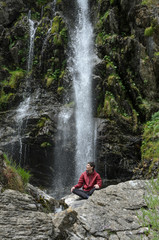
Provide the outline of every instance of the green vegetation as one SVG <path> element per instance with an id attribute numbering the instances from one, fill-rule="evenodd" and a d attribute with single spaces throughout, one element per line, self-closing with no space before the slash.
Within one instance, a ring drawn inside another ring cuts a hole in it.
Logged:
<path id="1" fill-rule="evenodd" d="M 157 56 L 159 56 L 159 52 L 155 52 L 154 55 L 155 56 L 159 57 Z"/>
<path id="2" fill-rule="evenodd" d="M 62 46 L 62 45 L 67 43 L 67 30 L 63 21 L 61 17 L 59 16 L 55 16 L 52 23 L 51 33 L 54 35 L 53 40 L 54 44 L 58 46 Z"/>
<path id="3" fill-rule="evenodd" d="M 106 90 L 104 104 L 103 110 L 104 112 L 107 116 L 110 116 L 117 110 L 118 106 L 117 101 L 116 103 L 115 98 L 114 96 L 111 92 L 107 91 Z"/>
<path id="4" fill-rule="evenodd" d="M 147 28 L 146 27 L 144 34 L 147 38 L 148 37 L 152 36 L 154 32 L 154 28 L 151 26 Z"/>
<path id="5" fill-rule="evenodd" d="M 39 128 L 43 128 L 45 124 L 49 119 L 48 117 L 40 117 L 42 118 L 38 121 L 37 126 Z"/>
<path id="6" fill-rule="evenodd" d="M 113 68 L 111 69 L 115 69 L 118 67 L 116 66 L 115 65 L 111 59 L 111 57 L 107 55 L 104 57 L 104 59 L 106 63 L 106 68 L 108 69 Z"/>
<path id="7" fill-rule="evenodd" d="M 14 71 L 12 71 L 8 72 L 12 75 L 11 76 L 9 80 L 9 86 L 12 88 L 16 88 L 18 84 L 18 81 L 24 78 L 25 74 L 25 71 L 22 69 L 18 69 Z"/>
<path id="8" fill-rule="evenodd" d="M 141 215 L 138 215 L 139 221 L 142 225 L 144 227 L 148 227 L 148 230 L 146 231 L 146 235 L 150 237 L 153 240 L 158 240 L 159 232 L 159 216 L 158 212 L 159 206 L 159 176 L 158 174 L 157 180 L 151 179 L 150 183 L 147 186 L 147 194 L 145 197 L 145 201 L 147 205 L 147 208 L 144 209 L 143 207 L 141 210 Z"/>
<path id="9" fill-rule="evenodd" d="M 52 145 L 48 142 L 43 142 L 40 146 L 43 148 L 50 147 Z"/>
<path id="10" fill-rule="evenodd" d="M 72 108 L 75 106 L 75 102 L 73 101 L 69 103 L 64 105 L 65 107 Z"/>
<path id="11" fill-rule="evenodd" d="M 37 0 L 37 5 L 38 3 L 39 7 L 41 7 L 49 2 L 47 1 L 49 0 Z"/>
<path id="12" fill-rule="evenodd" d="M 64 87 L 60 86 L 59 86 L 57 90 L 58 95 L 62 95 L 64 91 Z"/>
<path id="13" fill-rule="evenodd" d="M 4 110 L 8 107 L 9 103 L 10 103 L 14 100 L 15 96 L 15 94 L 14 93 L 10 93 L 6 94 L 3 90 L 3 88 L 0 92 L 0 110 Z"/>
<path id="14" fill-rule="evenodd" d="M 110 0 L 110 3 L 112 6 L 115 0 Z"/>
<path id="15" fill-rule="evenodd" d="M 158 4 L 158 0 L 143 0 L 141 4 L 144 5 L 148 5 L 149 6 Z"/>
<path id="16" fill-rule="evenodd" d="M 8 188 L 21 191 L 23 192 L 25 189 L 25 187 L 29 181 L 29 180 L 31 176 L 30 172 L 24 169 L 17 165 L 16 164 L 13 160 L 9 159 L 7 155 L 5 154 L 4 153 L 4 157 L 6 164 L 6 169 L 4 171 L 5 180 L 6 184 L 5 183 L 5 188 Z"/>
<path id="17" fill-rule="evenodd" d="M 54 78 L 50 76 L 46 78 L 46 86 L 49 87 L 52 83 L 54 80 Z"/>
<path id="18" fill-rule="evenodd" d="M 52 83 L 56 82 L 56 86 L 58 83 L 58 81 L 62 73 L 61 74 L 60 69 L 56 69 L 53 73 L 52 69 L 48 69 L 47 72 L 46 77 L 45 75 L 46 86 L 49 87 L 50 87 Z"/>
<path id="19" fill-rule="evenodd" d="M 61 4 L 62 2 L 62 0 L 56 0 L 56 4 Z"/>
<path id="20" fill-rule="evenodd" d="M 24 78 L 25 76 L 25 71 L 23 69 L 19 69 L 19 68 L 13 71 L 10 70 L 5 67 L 2 68 L 7 72 L 8 72 L 8 75 L 11 75 L 8 78 L 3 80 L 0 84 L 0 89 L 1 87 L 0 94 L 0 110 L 5 110 L 7 108 L 10 103 L 12 103 L 15 98 L 15 94 L 14 92 L 17 88 L 20 83 L 20 80 Z"/>
<path id="21" fill-rule="evenodd" d="M 142 160 L 143 164 L 146 161 L 151 161 L 149 172 L 151 172 L 151 171 L 153 167 L 156 162 L 159 162 L 159 112 L 157 112 L 152 116 L 151 121 L 148 121 L 145 125 L 143 135 L 143 139 L 141 148 Z M 159 172 L 159 169 L 158 170 Z"/>

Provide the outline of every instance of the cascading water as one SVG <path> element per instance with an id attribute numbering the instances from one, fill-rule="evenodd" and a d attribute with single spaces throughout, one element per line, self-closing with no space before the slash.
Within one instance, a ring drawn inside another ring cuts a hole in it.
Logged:
<path id="1" fill-rule="evenodd" d="M 76 180 L 85 168 L 87 161 L 94 161 L 94 123 L 92 113 L 92 72 L 94 64 L 95 55 L 93 49 L 93 29 L 91 23 L 89 19 L 88 4 L 88 0 L 77 0 L 78 14 L 78 19 L 76 24 L 75 29 L 71 34 L 71 47 L 73 56 L 70 61 L 72 65 L 71 64 L 70 70 L 72 75 L 74 87 L 75 94 L 76 112 L 76 148 L 75 164 Z"/>
<path id="2" fill-rule="evenodd" d="M 29 52 L 28 57 L 27 70 L 28 72 L 32 70 L 33 59 L 34 53 L 34 43 L 35 35 L 37 27 L 36 25 L 35 27 L 35 22 L 31 20 L 31 11 L 29 11 L 28 18 L 29 25 L 30 31 L 30 37 Z"/>
<path id="3" fill-rule="evenodd" d="M 27 65 L 27 71 L 28 75 L 26 78 L 26 86 L 24 90 L 23 97 L 24 101 L 20 104 L 16 112 L 17 112 L 16 117 L 16 122 L 18 122 L 18 130 L 19 148 L 19 161 L 21 165 L 22 163 L 22 155 L 24 160 L 23 163 L 24 165 L 26 152 L 26 148 L 25 145 L 23 150 L 22 136 L 26 127 L 27 123 L 27 118 L 24 125 L 24 119 L 28 117 L 31 112 L 29 108 L 30 104 L 30 97 L 31 99 L 30 92 L 30 78 L 29 73 L 32 69 L 34 52 L 34 42 L 37 26 L 34 21 L 31 20 L 31 12 L 30 10 L 28 16 L 29 30 L 30 34 L 29 51 Z"/>
<path id="4" fill-rule="evenodd" d="M 53 196 L 58 198 L 68 193 L 70 189 L 77 181 L 81 173 L 85 170 L 86 164 L 89 161 L 94 161 L 94 149 L 95 141 L 94 143 L 95 132 L 94 127 L 95 127 L 92 110 L 92 72 L 94 64 L 94 61 L 96 57 L 93 51 L 93 29 L 89 19 L 88 6 L 88 0 L 76 0 L 75 9 L 77 16 L 76 20 L 71 23 L 69 31 L 70 33 L 70 56 L 68 60 L 70 76 L 73 80 L 74 90 L 75 112 L 73 108 L 65 107 L 61 109 L 61 111 L 58 116 L 58 121 L 56 141 L 53 169 L 54 171 L 52 191 L 51 193 Z"/>

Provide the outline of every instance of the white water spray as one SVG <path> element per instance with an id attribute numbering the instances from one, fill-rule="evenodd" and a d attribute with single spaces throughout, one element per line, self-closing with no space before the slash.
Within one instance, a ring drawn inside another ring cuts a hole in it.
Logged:
<path id="1" fill-rule="evenodd" d="M 81 172 L 85 170 L 86 163 L 89 161 L 94 161 L 94 123 L 92 113 L 92 72 L 94 64 L 95 55 L 93 51 L 93 29 L 89 19 L 88 6 L 88 0 L 77 0 L 78 12 L 78 18 L 75 30 L 71 35 L 71 46 L 73 54 L 73 57 L 70 58 L 73 63 L 70 69 L 73 79 L 74 89 L 75 93 L 76 111 L 76 139 L 77 143 L 76 148 L 76 155 L 75 160 L 76 164 L 75 168 L 76 176 L 76 180 L 81 173 Z"/>
<path id="2" fill-rule="evenodd" d="M 28 18 L 29 25 L 30 31 L 30 39 L 29 50 L 28 61 L 27 66 L 27 70 L 28 72 L 32 70 L 33 61 L 34 51 L 34 43 L 35 35 L 37 27 L 35 27 L 35 22 L 31 20 L 31 11 L 29 11 Z"/>
<path id="3" fill-rule="evenodd" d="M 20 165 L 22 162 L 22 155 L 24 158 L 24 164 L 25 162 L 26 149 L 25 145 L 23 150 L 23 147 L 22 136 L 27 124 L 27 120 L 29 115 L 31 114 L 30 105 L 30 99 L 31 101 L 30 92 L 30 78 L 29 74 L 26 78 L 26 88 L 24 89 L 23 98 L 24 99 L 23 102 L 21 102 L 16 112 L 17 112 L 15 118 L 15 119 L 18 124 L 18 130 L 19 148 L 19 159 Z M 34 51 L 34 42 L 36 30 L 38 25 L 36 25 L 34 21 L 31 20 L 31 11 L 29 11 L 28 15 L 28 19 L 30 32 L 30 36 L 29 49 L 27 65 L 27 71 L 28 73 L 32 70 Z M 24 121 L 25 119 L 25 123 L 24 125 Z M 24 151 L 24 155 L 23 153 Z"/>

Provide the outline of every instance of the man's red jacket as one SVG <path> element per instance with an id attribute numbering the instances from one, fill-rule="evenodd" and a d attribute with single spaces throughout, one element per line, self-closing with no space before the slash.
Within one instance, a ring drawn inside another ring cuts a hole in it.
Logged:
<path id="1" fill-rule="evenodd" d="M 83 185 L 83 190 L 85 191 L 89 191 L 94 188 L 95 183 L 96 184 L 100 185 L 99 186 L 100 189 L 102 185 L 102 180 L 99 174 L 94 170 L 90 175 L 87 171 L 86 171 L 82 173 L 79 179 L 78 184 L 77 184 L 73 187 L 77 188 L 81 188 Z"/>

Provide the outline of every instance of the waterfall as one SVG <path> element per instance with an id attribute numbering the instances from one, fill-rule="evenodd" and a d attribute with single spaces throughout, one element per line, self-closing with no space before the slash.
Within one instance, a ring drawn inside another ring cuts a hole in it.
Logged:
<path id="1" fill-rule="evenodd" d="M 74 87 L 76 108 L 75 116 L 76 120 L 76 150 L 75 163 L 76 180 L 85 169 L 86 163 L 90 161 L 94 161 L 94 124 L 92 110 L 92 72 L 94 64 L 95 55 L 93 51 L 93 29 L 91 23 L 89 19 L 88 4 L 88 0 L 77 0 L 78 13 L 76 25 L 74 30 L 71 34 L 71 53 L 72 55 L 70 61 L 70 71 L 73 79 L 73 83 Z"/>
<path id="2" fill-rule="evenodd" d="M 27 66 L 27 70 L 28 72 L 32 70 L 33 61 L 34 51 L 34 40 L 37 27 L 35 27 L 35 22 L 31 20 L 31 11 L 29 11 L 28 18 L 29 25 L 30 31 L 30 39 L 29 50 L 28 61 Z"/>
<path id="3" fill-rule="evenodd" d="M 26 80 L 26 86 L 23 93 L 23 102 L 21 102 L 17 110 L 16 109 L 16 114 L 15 119 L 18 124 L 17 128 L 18 128 L 19 149 L 19 163 L 21 164 L 25 164 L 26 148 L 27 147 L 22 145 L 24 145 L 22 139 L 22 137 L 25 131 L 25 129 L 27 125 L 27 119 L 30 114 L 31 114 L 30 105 L 31 96 L 30 95 L 30 78 L 29 73 L 28 75 L 25 80 Z M 34 51 L 34 43 L 35 35 L 37 27 L 37 23 L 36 25 L 35 22 L 31 20 L 31 11 L 29 11 L 28 15 L 29 31 L 30 35 L 29 48 L 27 66 L 27 71 L 28 73 L 32 70 Z M 23 157 L 23 162 L 22 160 Z"/>
<path id="4" fill-rule="evenodd" d="M 70 192 L 70 188 L 76 183 L 81 173 L 85 170 L 87 162 L 95 160 L 94 154 L 95 152 L 94 148 L 95 144 L 95 126 L 92 109 L 92 73 L 96 56 L 95 55 L 93 49 L 93 29 L 89 19 L 88 4 L 88 0 L 76 0 L 77 14 L 76 20 L 71 24 L 69 29 L 70 33 L 70 48 L 68 62 L 70 75 L 73 81 L 74 95 L 75 108 L 63 107 L 58 116 L 58 121 L 56 141 L 56 145 L 54 151 L 54 160 L 53 167 L 54 173 L 52 190 L 51 194 L 55 197 L 59 198 Z"/>

